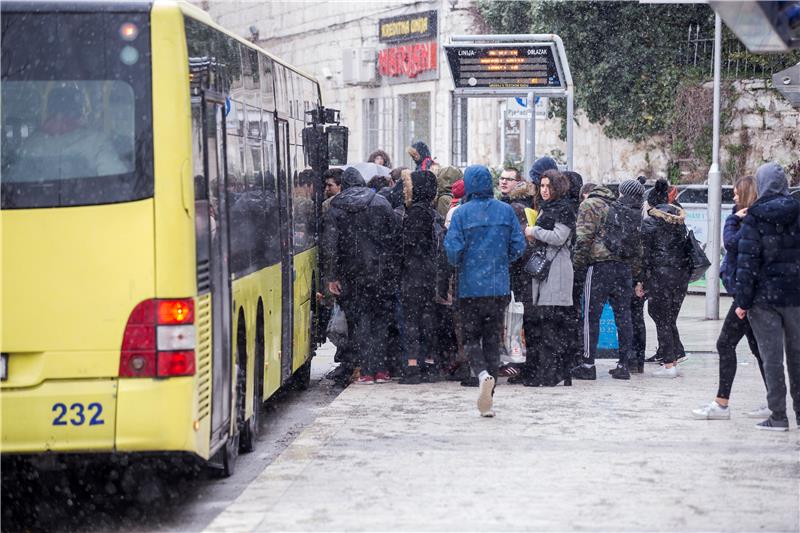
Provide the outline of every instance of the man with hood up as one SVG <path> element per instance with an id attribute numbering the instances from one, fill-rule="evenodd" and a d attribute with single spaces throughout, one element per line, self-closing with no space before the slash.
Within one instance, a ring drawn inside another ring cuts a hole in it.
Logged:
<path id="1" fill-rule="evenodd" d="M 466 202 L 454 212 L 444 243 L 449 262 L 458 269 L 458 302 L 463 325 L 464 350 L 479 381 L 480 391 L 477 403 L 481 416 L 492 417 L 492 396 L 499 366 L 500 328 L 504 312 L 510 298 L 509 264 L 525 252 L 526 243 L 513 209 L 508 205 L 493 198 L 492 178 L 488 168 L 473 164 L 466 169 L 464 177 Z"/>
<path id="2" fill-rule="evenodd" d="M 790 388 L 796 419 L 800 423 L 800 203 L 788 194 L 788 183 L 782 167 L 775 163 L 766 163 L 757 169 L 756 178 L 758 198 L 749 209 L 743 221 L 737 261 L 735 302 L 737 306 L 736 313 L 740 320 L 748 317 L 761 353 L 767 386 L 767 403 L 772 416 L 755 426 L 760 429 L 776 431 L 789 431 L 786 409 L 786 390 L 783 363 L 785 349 Z"/>
<path id="3" fill-rule="evenodd" d="M 422 141 L 417 141 L 411 145 L 406 151 L 415 163 L 417 171 L 424 170 L 431 170 L 431 168 L 434 164 L 430 150 L 426 143 Z"/>
<path id="4" fill-rule="evenodd" d="M 463 179 L 463 174 L 460 169 L 452 166 L 446 166 L 436 172 L 437 188 L 435 202 L 435 210 L 444 218 L 446 217 L 451 205 L 453 199 L 452 186 L 456 181 Z"/>
<path id="5" fill-rule="evenodd" d="M 328 290 L 336 296 L 347 317 L 351 345 L 360 359 L 361 371 L 360 384 L 384 383 L 390 380 L 386 365 L 388 322 L 385 318 L 393 312 L 393 296 L 397 279 L 396 222 L 392 208 L 385 198 L 366 186 L 364 179 L 358 171 L 351 167 L 344 171 L 341 181 L 342 190 L 331 202 L 325 221 L 322 242 L 326 262 Z"/>
<path id="6" fill-rule="evenodd" d="M 532 181 L 538 188 L 542 174 L 548 170 L 558 170 L 558 166 L 555 160 L 548 156 L 543 156 L 534 162 L 529 172 L 529 176 Z"/>

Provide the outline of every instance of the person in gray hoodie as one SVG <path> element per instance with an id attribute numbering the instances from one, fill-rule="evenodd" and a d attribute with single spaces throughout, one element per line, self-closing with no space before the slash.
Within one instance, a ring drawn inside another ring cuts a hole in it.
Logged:
<path id="1" fill-rule="evenodd" d="M 786 389 L 783 363 L 785 350 L 792 399 L 796 418 L 800 422 L 800 203 L 788 193 L 788 184 L 783 168 L 775 163 L 767 163 L 758 168 L 756 175 L 758 198 L 749 209 L 742 223 L 741 237 L 739 242 L 736 274 L 735 311 L 740 320 L 748 317 L 762 357 L 767 387 L 767 403 L 772 415 L 755 427 L 764 430 L 787 431 L 789 426 L 786 411 Z"/>

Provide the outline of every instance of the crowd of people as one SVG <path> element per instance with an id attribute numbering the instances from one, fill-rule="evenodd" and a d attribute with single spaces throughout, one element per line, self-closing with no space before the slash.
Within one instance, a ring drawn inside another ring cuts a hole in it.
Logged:
<path id="1" fill-rule="evenodd" d="M 534 386 L 572 385 L 572 380 L 595 380 L 601 314 L 607 303 L 613 311 L 618 341 L 618 362 L 609 372 L 613 379 L 626 380 L 644 372 L 645 362 L 660 363 L 651 376 L 670 380 L 681 375 L 678 366 L 687 357 L 676 322 L 693 272 L 697 270 L 684 210 L 676 200 L 677 188 L 660 178 L 648 190 L 645 176 L 620 182 L 617 193 L 600 184 L 586 183 L 578 172 L 562 171 L 551 157 L 536 159 L 527 177 L 514 167 L 504 168 L 496 183 L 489 168 L 475 164 L 463 170 L 438 164 L 423 141 L 408 149 L 416 168 L 393 167 L 387 176 L 362 176 L 354 167 L 326 171 L 321 260 L 327 294 L 318 294 L 338 320 L 337 367 L 329 376 L 341 385 L 385 383 L 396 377 L 402 385 L 454 379 L 479 389 L 477 407 L 482 417 L 494 417 L 493 398 L 498 377 L 507 376 L 509 385 Z M 728 419 L 730 392 L 736 370 L 736 344 L 746 335 L 764 377 L 768 407 L 747 414 L 765 418 L 757 427 L 782 431 L 788 428 L 783 367 L 785 349 L 795 413 L 800 409 L 800 202 L 790 196 L 784 170 L 774 162 L 735 182 L 736 208 L 725 224 L 722 280 L 734 300 L 717 342 L 720 357 L 719 388 L 715 401 L 691 413 L 697 419 Z M 509 304 L 523 306 L 521 335 L 524 346 L 524 364 L 501 364 Z M 657 330 L 658 351 L 645 359 L 644 301 Z M 368 160 L 390 168 L 389 155 L 377 150 Z"/>

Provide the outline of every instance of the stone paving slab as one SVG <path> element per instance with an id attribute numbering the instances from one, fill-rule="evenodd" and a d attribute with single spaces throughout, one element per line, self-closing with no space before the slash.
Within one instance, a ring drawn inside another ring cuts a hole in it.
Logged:
<path id="1" fill-rule="evenodd" d="M 522 531 L 526 530 L 663 531 L 800 531 L 800 435 L 793 423 L 790 433 L 759 432 L 742 413 L 763 403 L 764 388 L 752 357 L 741 357 L 732 400 L 733 418 L 729 421 L 694 421 L 689 410 L 714 398 L 717 376 L 717 356 L 694 356 L 682 366 L 683 376 L 672 381 L 634 374 L 630 382 L 613 381 L 606 372 L 612 362 L 600 361 L 598 382 L 576 382 L 573 387 L 531 388 L 498 384 L 495 403 L 497 418 L 480 419 L 475 408 L 476 391 L 451 382 L 413 386 L 391 384 L 349 387 L 209 526 L 208 531 Z"/>

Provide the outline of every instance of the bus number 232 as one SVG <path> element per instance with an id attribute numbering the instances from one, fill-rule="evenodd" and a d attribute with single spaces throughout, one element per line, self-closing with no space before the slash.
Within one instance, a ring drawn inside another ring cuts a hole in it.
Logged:
<path id="1" fill-rule="evenodd" d="M 69 424 L 76 426 L 84 425 L 88 421 L 88 425 L 103 425 L 104 421 L 101 417 L 103 410 L 102 404 L 97 402 L 90 403 L 87 407 L 80 403 L 74 403 L 67 407 L 67 405 L 59 402 L 53 405 L 52 410 L 56 415 L 52 422 L 53 426 L 65 426 Z"/>

